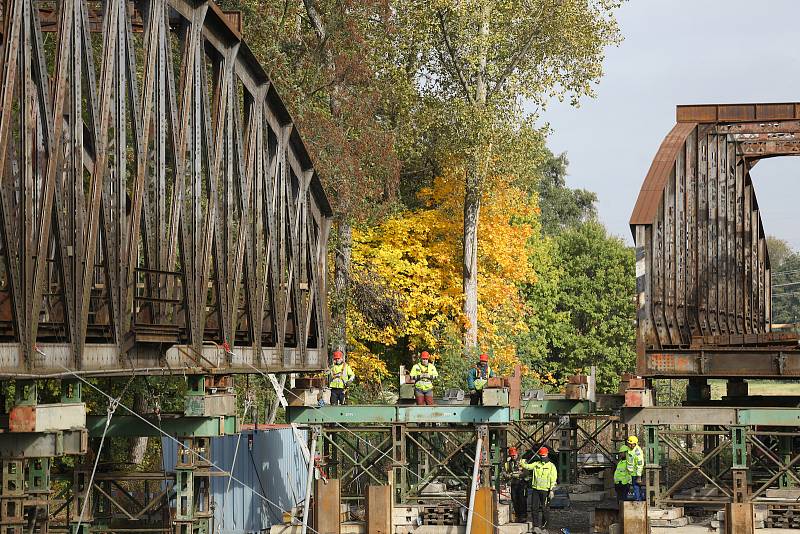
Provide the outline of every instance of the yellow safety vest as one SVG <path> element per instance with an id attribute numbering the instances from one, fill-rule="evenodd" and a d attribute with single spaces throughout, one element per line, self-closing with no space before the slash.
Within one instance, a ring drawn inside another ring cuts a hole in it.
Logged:
<path id="1" fill-rule="evenodd" d="M 474 381 L 474 386 L 476 391 L 481 391 L 485 387 L 488 382 L 488 379 L 491 375 L 491 369 L 489 365 L 487 365 L 484 379 L 482 369 L 477 366 L 475 367 L 476 371 L 476 377 Z"/>
<path id="2" fill-rule="evenodd" d="M 329 385 L 330 388 L 339 389 L 344 389 L 346 385 L 353 381 L 355 376 L 350 366 L 345 361 L 341 364 L 333 364 L 329 371 L 330 380 Z"/>
<path id="3" fill-rule="evenodd" d="M 531 487 L 536 490 L 545 491 L 550 491 L 556 485 L 557 479 L 557 470 L 553 462 L 540 460 L 532 463 L 528 463 L 523 460 L 520 463 L 521 467 L 532 471 L 532 476 Z"/>
<path id="4" fill-rule="evenodd" d="M 617 464 L 614 474 L 614 484 L 630 484 L 632 480 L 632 476 L 628 469 L 628 463 L 626 459 L 621 459 Z"/>
<path id="5" fill-rule="evenodd" d="M 641 477 L 644 469 L 644 457 L 643 452 L 640 446 L 636 445 L 626 453 L 626 459 L 628 472 L 633 476 Z"/>
<path id="6" fill-rule="evenodd" d="M 432 390 L 433 386 L 432 379 L 438 378 L 438 372 L 432 362 L 425 366 L 420 363 L 416 363 L 412 368 L 410 375 L 412 379 L 415 379 L 415 388 L 420 391 L 425 392 Z M 423 375 L 427 375 L 427 377 L 419 378 Z"/>

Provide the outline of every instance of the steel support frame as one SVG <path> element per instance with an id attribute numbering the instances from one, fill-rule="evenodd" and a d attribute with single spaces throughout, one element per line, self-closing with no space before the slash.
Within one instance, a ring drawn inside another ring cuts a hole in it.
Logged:
<path id="1" fill-rule="evenodd" d="M 480 461 L 480 484 L 484 486 L 497 486 L 505 441 L 505 427 L 485 424 L 471 425 L 434 423 L 397 423 L 385 424 L 321 425 L 322 458 L 321 467 L 328 477 L 340 479 L 343 501 L 360 501 L 365 499 L 367 485 L 386 485 L 391 479 L 395 489 L 395 503 L 414 503 L 422 499 L 433 502 L 452 502 L 454 495 L 463 500 L 469 491 L 474 458 L 475 442 L 480 431 L 488 437 Z M 446 484 L 446 492 L 430 491 L 434 482 Z"/>
<path id="2" fill-rule="evenodd" d="M 130 371 L 154 373 L 185 365 L 214 372 L 250 372 L 250 366 L 271 371 L 324 369 L 327 340 L 326 247 L 333 214 L 300 133 L 264 70 L 243 41 L 238 27 L 212 2 L 161 0 L 141 4 L 123 0 L 104 1 L 99 12 L 90 0 L 56 2 L 53 7 L 33 0 L 8 0 L 2 15 L 3 46 L 0 76 L 0 169 L 4 177 L 0 193 L 0 294 L 0 376 L 61 374 L 67 370 L 99 375 Z M 55 46 L 43 46 L 43 27 L 52 32 Z M 133 38 L 133 28 L 145 29 L 140 38 Z"/>

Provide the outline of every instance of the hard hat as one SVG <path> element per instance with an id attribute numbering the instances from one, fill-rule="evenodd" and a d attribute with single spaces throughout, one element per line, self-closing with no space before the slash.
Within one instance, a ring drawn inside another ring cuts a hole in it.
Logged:
<path id="1" fill-rule="evenodd" d="M 627 442 L 631 444 L 636 445 L 638 444 L 638 438 L 635 436 L 629 436 L 627 440 Z"/>
<path id="2" fill-rule="evenodd" d="M 509 455 L 516 455 L 517 453 L 517 448 L 512 446 L 513 447 L 509 447 L 508 451 Z"/>
<path id="3" fill-rule="evenodd" d="M 337 350 L 338 351 L 334 351 L 333 356 L 334 359 L 341 359 L 343 358 L 343 354 L 341 351 Z"/>
<path id="4" fill-rule="evenodd" d="M 618 452 L 621 453 L 625 453 L 629 451 L 630 449 L 624 444 L 620 446 Z"/>
<path id="5" fill-rule="evenodd" d="M 420 355 L 420 359 L 426 360 L 430 358 L 430 354 L 426 351 L 423 351 Z"/>
<path id="6" fill-rule="evenodd" d="M 547 457 L 549 454 L 549 450 L 548 448 L 543 446 L 539 449 L 538 454 L 541 457 Z"/>
<path id="7" fill-rule="evenodd" d="M 480 353 L 479 360 L 481 362 L 488 362 L 489 359 L 488 354 L 484 353 L 482 353 L 481 355 Z"/>

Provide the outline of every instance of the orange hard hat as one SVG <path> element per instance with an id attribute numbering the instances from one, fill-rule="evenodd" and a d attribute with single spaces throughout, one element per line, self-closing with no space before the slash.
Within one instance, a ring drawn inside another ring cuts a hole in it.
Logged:
<path id="1" fill-rule="evenodd" d="M 421 352 L 420 357 L 422 359 L 428 359 L 430 358 L 430 354 L 426 351 L 422 351 L 424 352 Z"/>
<path id="2" fill-rule="evenodd" d="M 549 449 L 546 447 L 541 447 L 538 452 L 538 455 L 542 457 L 547 457 L 549 454 Z"/>
<path id="3" fill-rule="evenodd" d="M 337 350 L 338 351 L 334 351 L 333 356 L 334 359 L 341 359 L 343 358 L 343 354 L 341 351 Z"/>
<path id="4" fill-rule="evenodd" d="M 484 353 L 481 353 L 479 357 L 479 361 L 484 362 L 488 362 L 489 358 L 488 354 Z"/>
<path id="5" fill-rule="evenodd" d="M 513 447 L 509 447 L 508 452 L 511 455 L 516 455 L 517 453 L 517 448 L 512 446 Z"/>

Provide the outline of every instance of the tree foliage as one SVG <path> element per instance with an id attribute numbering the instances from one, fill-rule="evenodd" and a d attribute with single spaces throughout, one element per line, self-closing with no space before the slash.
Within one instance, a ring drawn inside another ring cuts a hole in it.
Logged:
<path id="1" fill-rule="evenodd" d="M 458 2 L 443 0 L 394 0 L 399 28 L 405 31 L 409 62 L 415 66 L 417 87 L 424 100 L 432 103 L 431 110 L 437 113 L 437 131 L 444 131 L 449 153 L 463 161 L 466 176 L 463 207 L 462 262 L 463 308 L 466 319 L 465 345 L 476 346 L 479 327 L 478 296 L 479 275 L 478 258 L 478 231 L 482 198 L 490 185 L 487 178 L 498 174 L 493 167 L 503 141 L 521 128 L 529 127 L 532 117 L 526 114 L 522 105 L 523 101 L 541 105 L 554 96 L 576 100 L 592 93 L 592 83 L 600 79 L 605 47 L 620 40 L 613 12 L 619 3 L 612 0 L 469 0 Z"/>
<path id="2" fill-rule="evenodd" d="M 563 232 L 556 237 L 554 261 L 558 268 L 557 280 L 555 284 L 526 287 L 525 292 L 531 304 L 539 313 L 528 317 L 530 334 L 518 337 L 519 347 L 524 359 L 543 376 L 551 375 L 560 383 L 569 375 L 578 372 L 588 372 L 591 366 L 597 366 L 599 387 L 603 390 L 611 390 L 615 388 L 620 373 L 633 369 L 635 354 L 634 302 L 635 286 L 633 252 L 620 239 L 608 236 L 606 230 L 599 223 L 589 222 Z"/>
<path id="3" fill-rule="evenodd" d="M 800 320 L 800 253 L 794 250 L 789 243 L 773 236 L 768 236 L 767 241 L 770 263 L 773 288 L 772 295 L 772 324 L 797 324 Z"/>

